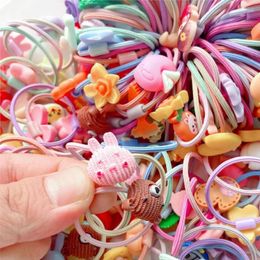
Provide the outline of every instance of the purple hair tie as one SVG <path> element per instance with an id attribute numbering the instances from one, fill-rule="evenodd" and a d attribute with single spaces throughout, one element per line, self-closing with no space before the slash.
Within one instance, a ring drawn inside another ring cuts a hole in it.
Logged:
<path id="1" fill-rule="evenodd" d="M 75 22 L 78 22 L 79 16 L 78 1 L 79 0 L 65 0 L 66 12 L 66 13 L 71 14 L 74 18 Z"/>
<path id="2" fill-rule="evenodd" d="M 20 136 L 25 136 L 25 134 L 22 130 L 17 122 L 15 112 L 15 107 L 18 99 L 20 95 L 21 95 L 25 92 L 34 89 L 42 89 L 42 88 L 51 90 L 55 87 L 54 86 L 46 84 L 33 84 L 25 87 L 19 90 L 14 96 L 11 102 L 10 108 L 10 112 L 11 120 L 17 132 Z M 58 141 L 50 142 L 39 142 L 46 147 L 50 147 L 61 146 L 65 144 L 71 140 L 74 136 L 76 133 L 78 129 L 78 123 L 75 114 L 76 112 L 74 107 L 71 101 L 66 97 L 65 96 L 62 100 L 67 104 L 70 106 L 73 117 L 75 124 L 73 131 L 67 136 L 64 138 Z"/>
<path id="3" fill-rule="evenodd" d="M 180 260 L 188 259 L 185 257 L 191 252 L 197 249 L 206 248 L 204 247 L 211 246 L 215 247 L 218 245 L 225 246 L 231 248 L 239 255 L 240 259 L 249 260 L 249 258 L 245 252 L 245 251 L 240 248 L 239 246 L 232 242 L 224 239 L 208 239 L 204 240 L 200 240 L 193 243 L 192 244 L 192 245 L 188 247 L 183 251 L 179 257 Z"/>
<path id="4" fill-rule="evenodd" d="M 210 188 L 215 178 L 222 170 L 231 165 L 236 163 L 243 162 L 243 163 L 248 162 L 253 162 L 260 163 L 260 158 L 248 156 L 241 156 L 239 157 L 233 158 L 226 161 L 221 164 L 213 171 L 208 180 L 206 184 L 205 191 L 205 196 L 208 207 L 210 211 L 217 219 L 226 224 L 234 226 L 239 230 L 249 229 L 251 228 L 258 223 L 260 223 L 260 217 L 256 218 L 251 218 L 251 217 L 234 221 L 231 221 L 226 218 L 222 217 L 218 211 L 213 207 L 212 202 L 210 198 Z M 239 189 L 235 188 L 235 189 L 237 193 L 241 193 L 241 189 Z M 260 194 L 260 190 L 255 190 L 257 196 Z M 248 191 L 244 190 L 243 192 L 244 194 Z"/>

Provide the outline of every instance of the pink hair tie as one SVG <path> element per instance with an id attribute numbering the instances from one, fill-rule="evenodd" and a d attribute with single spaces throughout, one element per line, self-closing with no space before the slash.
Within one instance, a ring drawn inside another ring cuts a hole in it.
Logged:
<path id="1" fill-rule="evenodd" d="M 201 39 L 198 39 L 197 42 L 198 46 L 199 45 L 203 48 L 205 48 L 212 52 L 214 55 L 225 68 L 228 72 L 231 77 L 234 81 L 237 86 L 238 87 L 239 87 L 241 94 L 244 95 L 245 93 L 244 86 L 243 86 L 239 77 L 235 71 L 231 68 L 229 64 L 217 49 L 211 44 L 205 40 Z"/>
<path id="2" fill-rule="evenodd" d="M 190 187 L 191 187 L 191 184 L 189 176 L 189 167 L 190 161 L 191 159 L 195 159 L 201 163 L 203 165 L 204 165 L 202 157 L 195 153 L 191 152 L 192 153 L 187 153 L 185 157 L 184 156 L 183 167 L 183 173 L 184 185 L 186 193 L 193 209 L 197 214 L 200 219 L 205 223 L 208 224 L 212 224 L 216 222 L 216 220 L 211 218 L 207 218 L 198 205 L 193 195 L 193 193 Z"/>
<path id="3" fill-rule="evenodd" d="M 206 39 L 209 40 L 215 36 L 215 35 L 232 30 L 240 29 L 244 29 L 251 28 L 256 25 L 259 21 L 257 20 L 253 21 L 245 21 L 234 23 L 229 24 L 225 25 L 222 25 L 215 28 L 212 28 L 208 34 L 207 33 Z"/>
<path id="4" fill-rule="evenodd" d="M 33 146 L 30 147 L 35 147 L 33 148 L 40 151 L 44 154 L 45 154 L 53 156 L 56 156 L 52 151 L 46 148 L 42 145 L 40 144 L 36 141 L 30 138 L 24 137 L 15 136 L 13 137 L 8 137 L 1 139 L 0 140 L 0 145 L 7 142 L 15 141 L 19 141 L 27 143 Z"/>
<path id="5" fill-rule="evenodd" d="M 150 31 L 151 27 L 145 22 L 140 18 L 133 15 L 128 14 L 128 15 L 123 14 L 117 15 L 119 14 L 115 12 L 110 10 L 94 9 L 88 9 L 87 12 L 83 11 L 80 15 L 80 22 L 95 19 L 112 21 L 117 22 L 122 22 L 120 23 L 126 24 L 134 28 L 141 30 L 146 30 Z"/>
<path id="6" fill-rule="evenodd" d="M 175 236 L 173 241 L 171 253 L 174 256 L 178 256 L 181 248 L 182 243 L 182 239 L 185 229 L 185 222 L 188 210 L 189 206 L 190 208 L 190 203 L 186 194 L 182 207 L 182 210 L 179 222 L 177 227 Z M 192 178 L 191 183 L 191 190 L 194 190 L 196 183 L 197 182 L 195 178 Z"/>

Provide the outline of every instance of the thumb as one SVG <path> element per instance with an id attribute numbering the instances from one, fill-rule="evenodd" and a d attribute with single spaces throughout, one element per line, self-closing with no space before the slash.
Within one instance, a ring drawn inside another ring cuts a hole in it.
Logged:
<path id="1" fill-rule="evenodd" d="M 93 199 L 94 191 L 94 185 L 82 168 L 78 167 L 73 167 L 48 175 L 44 175 L 22 179 L 22 180 L 8 184 L 0 185 L 0 248 L 14 244 L 29 241 L 39 240 L 53 235 L 63 230 L 74 222 L 78 217 L 84 213 Z"/>

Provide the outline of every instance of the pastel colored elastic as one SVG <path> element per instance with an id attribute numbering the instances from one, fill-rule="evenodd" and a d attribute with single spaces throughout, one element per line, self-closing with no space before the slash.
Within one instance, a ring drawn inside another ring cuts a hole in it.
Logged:
<path id="1" fill-rule="evenodd" d="M 45 84 L 37 84 L 29 86 L 28 86 L 22 89 L 16 93 L 11 103 L 10 110 L 10 114 L 13 121 L 13 124 L 17 131 L 21 136 L 24 136 L 24 134 L 20 127 L 17 123 L 15 115 L 15 108 L 17 100 L 21 94 L 29 90 L 34 89 L 41 88 L 46 89 L 50 89 L 50 91 L 53 87 L 53 86 Z M 66 137 L 62 140 L 49 143 L 43 143 L 44 146 L 49 147 L 59 145 L 68 142 L 75 134 L 77 130 L 77 124 L 74 128 L 74 130 Z M 71 108 L 73 113 L 75 113 L 75 111 L 74 107 L 70 101 L 66 98 L 65 97 L 65 102 L 67 102 L 70 107 Z"/>
<path id="2" fill-rule="evenodd" d="M 31 19 L 10 22 L 0 29 L 0 154 L 41 154 L 77 160 L 86 165 L 86 172 L 95 185 L 94 198 L 88 209 L 73 225 L 56 236 L 49 252 L 43 259 L 50 260 L 88 258 L 82 254 L 85 249 L 95 252 L 91 259 L 117 260 L 122 259 L 134 259 L 145 260 L 149 258 L 165 260 L 188 259 L 260 259 L 259 233 L 260 155 L 260 96 L 259 92 L 260 44 L 260 5 L 258 0 L 160 0 L 156 1 L 136 0 L 64 0 L 66 12 L 63 18 Z M 222 203 L 221 198 L 232 197 Z"/>
<path id="3" fill-rule="evenodd" d="M 206 193 L 206 199 L 209 209 L 216 218 L 220 220 L 224 223 L 235 226 L 237 229 L 241 230 L 248 229 L 253 226 L 260 222 L 260 218 L 255 219 L 251 219 L 237 220 L 236 222 L 232 221 L 229 220 L 221 216 L 214 208 L 209 197 L 209 188 L 215 176 L 217 176 L 220 171 L 227 165 L 230 165 L 235 162 L 242 162 L 240 161 L 246 162 L 244 161 L 253 162 L 260 162 L 259 158 L 254 157 L 250 157 L 242 156 L 241 157 L 235 158 L 225 162 L 218 166 L 215 170 L 210 176 L 207 182 L 205 191 Z M 255 194 L 259 194 L 260 192 L 259 190 L 254 190 Z M 238 193 L 238 188 L 237 191 Z"/>

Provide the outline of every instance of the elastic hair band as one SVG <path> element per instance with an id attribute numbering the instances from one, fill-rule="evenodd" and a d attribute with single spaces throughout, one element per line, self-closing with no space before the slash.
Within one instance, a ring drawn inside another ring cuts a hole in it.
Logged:
<path id="1" fill-rule="evenodd" d="M 105 65 L 120 64 L 120 54 L 118 54 L 116 58 L 109 58 L 111 59 L 103 58 L 96 58 L 82 57 L 75 54 L 74 53 L 74 58 L 77 62 L 85 64 L 91 64 L 100 63 Z M 137 50 L 139 51 L 135 52 L 135 56 L 138 58 L 142 57 L 150 52 L 150 50 L 146 48 L 145 49 Z M 119 51 L 112 51 L 111 55 L 112 54 L 117 52 Z M 131 50 L 133 48 L 127 48 Z"/>
<path id="2" fill-rule="evenodd" d="M 165 1 L 165 4 L 169 14 L 172 18 L 173 22 L 173 25 L 171 29 L 170 33 L 176 33 L 178 32 L 179 18 L 180 18 L 179 15 L 179 10 L 176 0 L 171 0 L 173 1 Z"/>
<path id="3" fill-rule="evenodd" d="M 121 140 L 122 141 L 119 141 L 120 146 L 121 146 L 134 153 L 149 153 L 153 152 L 155 153 L 165 151 L 169 151 L 174 150 L 176 149 L 178 145 L 176 141 L 159 142 L 151 146 L 150 143 L 138 143 L 137 141 L 133 140 L 129 141 L 125 141 Z"/>
<path id="4" fill-rule="evenodd" d="M 185 190 L 192 207 L 202 221 L 207 224 L 211 224 L 217 222 L 213 219 L 210 219 L 205 216 L 197 204 L 192 192 L 190 188 L 189 169 L 190 160 L 192 159 L 192 158 L 197 160 L 201 163 L 203 164 L 203 160 L 202 159 L 198 154 L 191 152 L 192 153 L 187 153 L 185 157 L 184 156 L 183 167 L 183 174 L 184 184 Z"/>
<path id="5" fill-rule="evenodd" d="M 259 22 L 256 20 L 252 21 L 243 21 L 231 23 L 220 26 L 213 27 L 206 36 L 206 39 L 209 40 L 210 40 L 217 34 L 234 30 L 239 29 L 248 29 L 253 27 Z"/>
<path id="6" fill-rule="evenodd" d="M 142 61 L 143 57 L 138 59 L 137 59 L 134 61 L 130 62 L 130 63 L 119 66 L 119 67 L 108 70 L 108 73 L 115 74 L 125 70 L 131 69 L 135 67 L 137 65 Z M 80 95 L 81 95 L 82 90 L 84 87 L 85 86 L 91 82 L 89 81 L 91 80 L 87 79 L 77 85 L 73 92 L 73 95 L 76 97 Z"/>
<path id="7" fill-rule="evenodd" d="M 59 61 L 57 68 L 57 70 L 61 70 L 62 68 L 63 61 L 63 57 L 61 52 L 57 44 L 48 34 L 38 27 L 30 24 L 26 22 L 21 21 L 19 22 L 11 22 L 9 25 L 9 26 L 17 28 L 19 26 L 23 26 L 28 28 L 34 31 L 39 34 L 46 40 L 50 43 L 50 44 L 56 51 L 58 55 Z M 8 33 L 4 34 L 4 42 L 5 44 L 8 37 L 8 36 L 11 32 L 6 32 Z M 7 49 L 8 51 L 8 47 L 6 44 Z"/>
<path id="8" fill-rule="evenodd" d="M 219 2 L 215 5 L 215 6 L 209 9 L 199 21 L 199 26 L 202 28 L 211 20 L 219 13 L 224 9 L 226 5 L 233 1 L 234 0 L 223 0 Z"/>
<path id="9" fill-rule="evenodd" d="M 181 214 L 178 225 L 177 227 L 175 236 L 173 241 L 171 253 L 174 257 L 175 256 L 179 255 L 179 251 L 181 247 L 181 236 L 182 238 L 185 231 L 185 224 L 188 207 L 189 207 L 190 203 L 186 194 L 183 202 Z M 194 190 L 197 183 L 197 180 L 194 178 L 192 178 L 191 183 L 191 190 Z"/>
<path id="10" fill-rule="evenodd" d="M 145 227 L 142 232 L 131 238 L 123 241 L 117 242 L 102 243 L 88 236 L 83 230 L 80 226 L 78 220 L 75 224 L 75 226 L 77 230 L 82 237 L 84 239 L 90 243 L 97 246 L 102 247 L 109 248 L 127 245 L 136 239 L 144 234 L 153 225 L 150 223 L 145 221 Z M 124 228 L 115 230 L 113 231 L 109 231 L 102 229 L 95 225 L 93 226 L 94 223 L 91 220 L 91 216 L 92 215 L 87 212 L 87 218 L 91 226 L 95 231 L 99 233 L 101 232 L 107 235 L 108 236 L 115 236 L 120 235 L 124 233 L 132 228 L 140 222 L 133 223 L 128 226 Z M 160 163 L 152 157 L 147 155 L 141 154 L 134 154 L 135 158 L 140 159 L 144 159 L 154 163 L 159 171 L 159 172 L 161 179 L 161 194 L 163 194 L 166 183 L 165 174 L 164 170 Z"/>
<path id="11" fill-rule="evenodd" d="M 246 218 L 241 220 L 231 221 L 221 216 L 218 211 L 216 211 L 212 204 L 210 197 L 210 186 L 211 186 L 214 179 L 224 168 L 232 164 L 240 162 L 255 162 L 260 163 L 260 158 L 247 156 L 241 156 L 239 157 L 233 158 L 226 161 L 219 165 L 210 175 L 205 187 L 205 198 L 209 209 L 212 214 L 218 219 L 224 223 L 234 226 L 238 229 L 240 230 L 249 229 L 253 227 L 258 223 L 260 223 L 260 217 L 253 219 L 255 218 Z M 251 193 L 253 192 L 257 195 L 258 195 L 260 194 L 260 190 L 251 190 L 250 194 Z M 237 193 L 240 193 L 240 189 L 233 187 Z M 245 191 L 242 190 L 243 194 L 248 194 L 247 190 Z"/>
<path id="12" fill-rule="evenodd" d="M 153 50 L 154 50 L 157 45 L 158 45 L 158 41 L 156 40 L 155 36 L 158 36 L 155 34 L 151 34 L 142 30 L 141 33 L 133 32 L 129 30 L 118 28 L 110 27 L 106 27 L 107 30 L 111 30 L 116 33 L 125 35 L 125 37 L 129 38 L 133 38 L 145 43 L 145 44 Z M 85 29 L 80 29 L 77 31 L 78 35 L 79 35 L 87 30 L 88 32 L 101 30 L 100 29 L 100 27 L 93 27 Z M 101 29 L 103 30 L 102 27 Z"/>
<path id="13" fill-rule="evenodd" d="M 260 59 L 260 56 L 259 51 L 253 49 L 246 46 L 241 46 L 241 44 L 233 43 L 227 40 L 218 40 L 214 42 L 216 43 L 214 44 L 218 44 L 235 50 L 243 53 L 247 56 L 249 56 L 254 59 L 256 60 Z"/>
<path id="14" fill-rule="evenodd" d="M 234 10 L 231 11 L 227 13 L 222 15 L 219 19 L 218 22 L 229 19 L 235 17 L 241 18 L 241 20 L 244 19 L 246 19 L 248 14 L 260 11 L 260 7 L 256 5 L 256 6 L 253 7 L 241 8 Z"/>
<path id="15" fill-rule="evenodd" d="M 137 120 L 134 120 L 128 124 L 125 125 L 119 128 L 112 129 L 111 132 L 114 133 L 114 134 L 119 136 L 128 132 L 137 125 Z"/>
<path id="16" fill-rule="evenodd" d="M 46 74 L 37 66 L 34 63 L 27 59 L 23 57 L 13 56 L 9 57 L 7 57 L 1 60 L 0 61 L 0 66 L 14 62 L 17 62 L 26 66 L 27 66 L 33 70 L 41 79 L 47 81 L 45 82 L 50 84 L 52 82 Z M 7 82 L 9 81 L 8 77 L 1 72 L 1 77 L 2 75 Z M 11 87 L 14 87 L 11 85 L 10 83 Z"/>
<path id="17" fill-rule="evenodd" d="M 260 41 L 256 40 L 252 40 L 240 39 L 230 39 L 231 42 L 237 43 L 248 47 L 252 47 L 259 48 L 260 46 Z"/>
<path id="18" fill-rule="evenodd" d="M 202 63 L 198 59 L 194 59 L 194 62 L 197 66 L 205 81 L 212 91 L 216 97 L 218 101 L 221 105 L 226 114 L 227 115 L 232 126 L 236 126 L 237 125 L 235 116 L 234 115 L 229 105 L 214 82 L 206 70 Z"/>
<path id="19" fill-rule="evenodd" d="M 107 249 L 116 247 L 125 246 L 133 242 L 137 239 L 145 234 L 152 226 L 151 222 L 150 224 L 149 222 L 140 233 L 130 238 L 123 241 L 117 242 L 109 242 L 105 243 L 92 238 L 89 234 L 86 234 L 78 222 L 75 223 L 75 228 L 76 228 L 81 237 L 81 240 L 87 243 L 90 243 L 98 247 L 107 248 Z"/>
<path id="20" fill-rule="evenodd" d="M 205 40 L 201 39 L 198 39 L 197 42 L 201 47 L 206 49 L 211 52 L 212 52 L 213 56 L 215 56 L 219 62 L 223 65 L 228 72 L 230 76 L 233 80 L 239 89 L 240 89 L 241 95 L 244 95 L 245 92 L 244 87 L 242 84 L 238 75 L 232 68 L 218 50 L 211 44 Z"/>
<path id="21" fill-rule="evenodd" d="M 112 4 L 114 5 L 109 5 L 105 7 L 104 8 L 104 9 L 109 10 L 115 10 L 122 11 L 124 13 L 129 13 L 133 15 L 135 15 L 139 17 L 143 20 L 149 23 L 149 19 L 145 12 L 139 9 L 134 6 L 119 4 Z"/>
<path id="22" fill-rule="evenodd" d="M 158 31 L 161 35 L 163 33 L 163 29 L 162 24 L 159 17 L 157 12 L 153 7 L 153 6 L 152 2 L 147 1 L 143 0 L 139 0 L 140 4 L 141 2 L 142 4 L 145 8 L 150 18 L 151 24 L 154 20 L 155 21 L 158 29 Z M 156 31 L 155 29 L 154 31 Z"/>
<path id="23" fill-rule="evenodd" d="M 214 224 L 210 224 L 212 225 L 204 226 L 199 226 L 187 231 L 182 238 L 183 242 L 189 240 L 191 236 L 198 233 L 202 231 L 213 230 L 223 230 L 234 234 L 242 240 L 244 241 L 250 252 L 252 258 L 250 259 L 255 260 L 257 260 L 258 259 L 256 253 L 256 251 L 253 245 L 246 236 L 241 233 L 241 232 L 234 228 L 230 227 L 226 225 Z"/>
<path id="24" fill-rule="evenodd" d="M 52 22 L 50 22 L 47 20 L 32 18 L 30 18 L 25 20 L 26 22 L 38 24 L 43 26 L 47 26 L 49 27 L 59 35 L 62 36 L 64 35 L 63 29 L 65 29 L 60 27 L 59 26 Z M 64 28 L 64 23 L 63 26 Z"/>
<path id="25" fill-rule="evenodd" d="M 50 63 L 51 66 L 54 73 L 54 79 L 55 85 L 57 84 L 58 80 L 58 74 L 56 66 L 52 58 L 48 52 L 43 47 L 35 38 L 28 33 L 23 30 L 19 28 L 7 26 L 3 27 L 0 27 L 0 31 L 16 32 L 17 33 L 21 34 L 25 36 L 41 49 L 41 51 L 45 54 L 47 58 Z"/>
<path id="26" fill-rule="evenodd" d="M 191 252 L 194 250 L 205 248 L 224 249 L 230 253 L 231 253 L 238 259 L 249 260 L 249 259 L 246 253 L 238 246 L 234 243 L 227 240 L 221 239 L 207 239 L 203 240 L 200 240 L 195 242 L 190 246 L 188 247 L 180 254 L 179 259 L 182 260 L 186 259 L 186 256 Z"/>
<path id="27" fill-rule="evenodd" d="M 188 61 L 187 65 L 192 74 L 192 79 L 195 79 L 196 83 L 198 83 L 191 87 L 195 89 L 193 89 L 193 93 L 196 93 L 196 90 L 199 89 L 205 94 L 213 110 L 216 122 L 216 124 L 219 124 L 222 131 L 223 131 L 224 127 L 224 120 L 222 111 L 212 90 L 209 88 L 195 65 L 193 61 Z M 194 100 L 195 111 L 199 114 L 200 113 L 200 109 L 198 104 L 196 103 L 198 102 L 197 93 Z M 235 124 L 237 124 L 236 122 L 235 120 Z"/>
<path id="28" fill-rule="evenodd" d="M 167 187 L 166 197 L 164 203 L 161 213 L 162 214 L 166 211 L 170 203 L 171 199 L 172 192 L 173 188 L 173 182 L 172 178 L 167 178 L 167 172 L 165 175 L 166 179 Z M 167 152 L 163 151 L 162 154 L 165 162 L 166 168 L 166 172 L 170 171 L 172 168 L 172 164 L 169 156 Z M 155 183 L 158 185 L 162 184 L 161 183 L 161 179 L 160 179 Z"/>
<path id="29" fill-rule="evenodd" d="M 24 133 L 17 122 L 15 114 L 15 107 L 18 99 L 20 95 L 29 90 L 41 88 L 46 89 L 52 90 L 55 86 L 44 84 L 33 84 L 23 88 L 17 92 L 16 93 L 13 98 L 11 102 L 10 109 L 10 113 L 12 122 L 19 135 L 24 136 L 26 135 Z M 71 133 L 67 136 L 61 140 L 58 141 L 41 143 L 42 144 L 46 147 L 58 146 L 63 144 L 66 143 L 72 139 L 76 132 L 78 128 L 77 124 Z M 73 105 L 70 100 L 66 97 L 65 96 L 62 100 L 67 104 L 68 104 L 72 112 L 73 115 L 74 113 L 74 119 L 75 117 L 75 109 Z"/>
<path id="30" fill-rule="evenodd" d="M 236 62 L 238 62 L 236 61 L 242 62 L 256 69 L 256 70 L 260 70 L 260 63 L 249 58 L 242 55 L 226 52 L 222 52 L 222 55 L 227 58 Z M 255 57 L 256 59 L 258 58 L 256 57 Z M 260 55 L 259 58 L 260 60 Z"/>
<path id="31" fill-rule="evenodd" d="M 221 179 L 217 176 L 222 170 L 231 165 L 236 163 L 248 161 L 251 162 L 260 162 L 260 159 L 256 157 L 246 156 L 239 156 L 241 157 L 236 157 L 225 161 L 222 163 L 213 171 L 210 166 L 208 161 L 208 157 L 204 157 L 203 160 L 205 168 L 209 174 L 210 175 L 210 179 L 214 172 L 214 176 L 216 177 L 213 177 L 216 182 L 223 187 L 234 192 L 239 193 L 242 195 L 258 195 L 260 194 L 260 190 L 259 189 L 255 190 L 245 190 L 238 188 L 234 187 L 234 186 L 227 183 Z"/>
<path id="32" fill-rule="evenodd" d="M 0 141 L 0 145 L 6 143 L 6 142 L 19 141 L 27 143 L 33 146 L 38 150 L 44 154 L 54 156 L 56 155 L 50 151 L 52 150 L 47 149 L 42 145 L 40 144 L 36 141 L 30 138 L 25 137 L 13 136 L 15 137 L 11 137 L 1 138 Z"/>
<path id="33" fill-rule="evenodd" d="M 250 171 L 248 172 L 243 174 L 236 179 L 237 182 L 239 183 L 244 180 L 248 179 L 248 178 L 256 176 L 260 177 L 260 171 Z M 235 206 L 239 207 L 243 207 L 247 205 L 248 204 L 252 203 L 256 200 L 258 196 L 257 195 L 253 195 L 247 199 L 240 202 Z M 258 182 L 257 189 L 259 189 L 260 191 L 260 182 Z"/>
<path id="34" fill-rule="evenodd" d="M 176 139 L 179 144 L 184 147 L 189 147 L 194 145 L 201 141 L 201 140 L 204 136 L 208 127 L 209 123 L 209 105 L 205 95 L 202 93 L 200 93 L 200 97 L 201 96 L 204 109 L 205 114 L 204 119 L 204 121 L 200 130 L 198 134 L 191 140 L 186 142 L 187 141 L 182 141 L 177 135 Z"/>
<path id="35" fill-rule="evenodd" d="M 109 22 L 113 22 L 125 24 L 133 28 L 134 29 L 151 31 L 151 28 L 149 24 L 144 21 L 140 18 L 130 14 L 126 14 L 115 12 L 111 10 L 101 9 L 89 9 L 82 11 L 80 14 L 79 20 L 80 24 L 81 24 L 86 21 L 94 19 L 107 21 Z"/>

